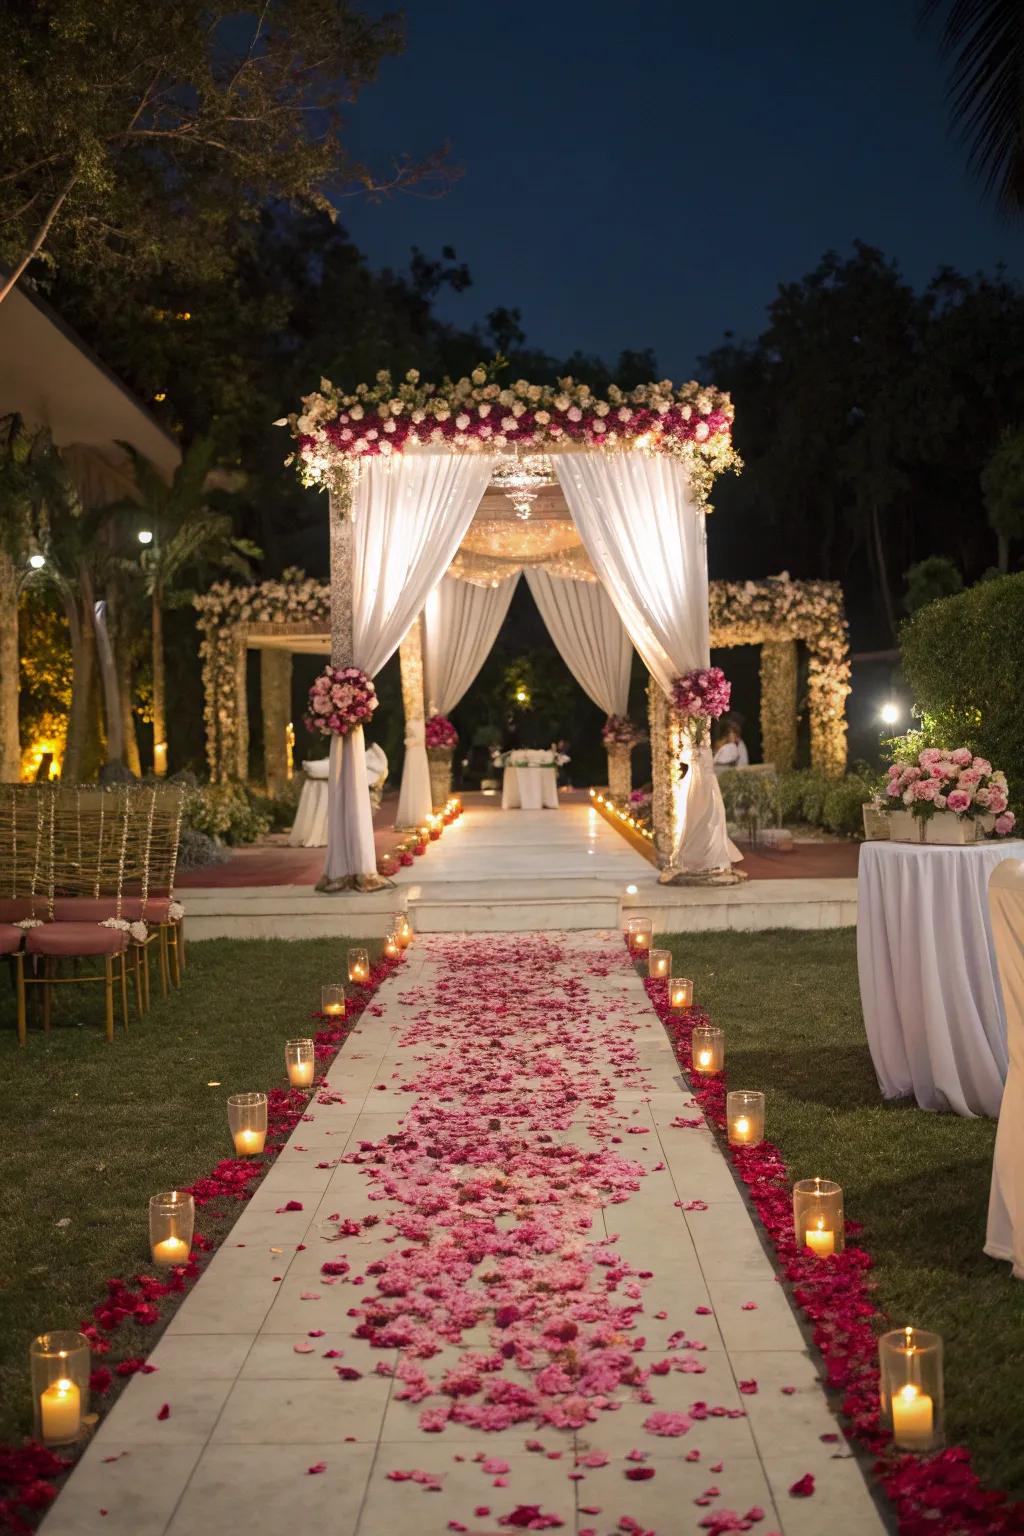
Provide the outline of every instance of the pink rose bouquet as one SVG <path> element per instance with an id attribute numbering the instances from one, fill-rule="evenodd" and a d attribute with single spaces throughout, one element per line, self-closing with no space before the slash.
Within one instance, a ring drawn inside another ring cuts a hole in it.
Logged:
<path id="1" fill-rule="evenodd" d="M 691 670 L 676 678 L 672 685 L 672 701 L 675 708 L 685 716 L 717 719 L 728 710 L 731 694 L 731 685 L 720 668 L 711 667 Z"/>
<path id="2" fill-rule="evenodd" d="M 906 809 L 919 819 L 927 819 L 939 811 L 948 811 L 959 817 L 990 818 L 989 827 L 998 836 L 1006 836 L 1015 826 L 1015 814 L 1008 809 L 1007 780 L 1002 772 L 994 771 L 989 761 L 974 755 L 966 746 L 950 751 L 931 746 L 920 752 L 916 763 L 897 761 L 889 767 L 884 792 L 884 809 Z"/>
<path id="3" fill-rule="evenodd" d="M 373 680 L 358 667 L 328 668 L 314 681 L 309 690 L 309 709 L 303 721 L 309 731 L 328 737 L 335 735 L 344 736 L 369 719 L 379 703 Z"/>
<path id="4" fill-rule="evenodd" d="M 428 751 L 445 751 L 454 749 L 458 743 L 458 735 L 451 721 L 446 717 L 440 714 L 434 714 L 427 719 L 425 729 L 425 743 Z"/>
<path id="5" fill-rule="evenodd" d="M 602 740 L 606 746 L 618 745 L 632 748 L 645 739 L 645 732 L 626 716 L 612 714 L 608 716 L 602 731 Z"/>

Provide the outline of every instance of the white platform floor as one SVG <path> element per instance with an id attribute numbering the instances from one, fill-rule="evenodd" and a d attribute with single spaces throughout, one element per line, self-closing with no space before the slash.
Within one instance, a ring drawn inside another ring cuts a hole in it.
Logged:
<path id="1" fill-rule="evenodd" d="M 625 1513 L 657 1536 L 703 1536 L 709 1510 L 763 1511 L 751 1528 L 761 1536 L 882 1536 L 883 1526 L 856 1462 L 844 1447 L 803 1338 L 730 1171 L 710 1130 L 671 1124 L 695 1113 L 664 1034 L 616 934 L 569 935 L 554 979 L 578 1005 L 580 987 L 590 994 L 583 1053 L 570 1068 L 583 1090 L 578 1121 L 545 1120 L 534 1074 L 537 1039 L 508 1024 L 504 1117 L 526 1134 L 598 1148 L 617 1138 L 647 1172 L 626 1202 L 597 1209 L 601 1241 L 620 1233 L 615 1249 L 635 1270 L 654 1272 L 643 1288 L 641 1364 L 682 1352 L 690 1364 L 647 1380 L 650 1403 L 619 1387 L 619 1405 L 579 1431 L 519 1427 L 491 1434 L 451 1425 L 440 1435 L 421 1431 L 417 1408 L 397 1398 L 397 1383 L 373 1369 L 383 1353 L 352 1337 L 350 1311 L 370 1290 L 322 1286 L 320 1264 L 345 1252 L 359 1269 L 386 1251 L 388 1202 L 369 1203 L 366 1169 L 338 1161 L 343 1150 L 393 1133 L 417 1099 L 401 1088 L 452 1047 L 434 988 L 478 942 L 422 939 L 332 1066 L 328 1083 L 346 1102 L 313 1106 L 151 1356 L 158 1372 L 134 1378 L 104 1423 L 43 1526 L 44 1536 L 280 1536 L 281 1531 L 330 1532 L 332 1536 L 444 1536 L 451 1529 L 501 1536 L 499 1520 L 519 1504 L 539 1504 L 568 1535 L 614 1536 Z M 685 1412 L 701 1401 L 737 1415 L 696 1421 L 683 1438 L 656 1438 L 643 1427 L 653 1410 Z M 337 1246 L 322 1242 L 318 1225 L 333 1211 L 358 1217 L 372 1211 L 383 1218 L 379 1227 Z M 414 1468 L 441 1475 L 440 1493 L 389 1478 L 389 1472 Z M 328 1347 L 365 1374 L 357 1381 L 338 1381 Z M 607 1091 L 611 1101 L 601 1124 L 586 1107 L 587 1093 Z M 513 996 L 517 971 L 513 944 L 497 942 Z M 479 1465 L 481 1455 L 508 1461 L 503 1487 Z M 816 1480 L 813 1498 L 791 1497 L 790 1486 L 809 1472 Z M 625 1476 L 638 1465 L 636 1447 L 656 1475 L 643 1483 Z M 479 1005 L 466 969 L 461 1018 Z M 705 1348 L 667 1343 L 676 1328 Z M 608 1464 L 592 1468 L 577 1459 L 603 1451 Z M 608 955 L 604 976 L 588 973 L 588 963 Z M 477 1326 L 471 1345 L 483 1349 L 491 1331 Z M 414 1018 L 421 1033 L 411 1048 L 402 1042 Z M 686 1213 L 680 1204 L 696 1198 L 707 1207 Z M 526 1451 L 534 1436 L 549 1454 Z M 437 1361 L 421 1361 L 436 1380 Z"/>
<path id="2" fill-rule="evenodd" d="M 652 914 L 658 932 L 682 932 L 707 929 L 819 928 L 852 925 L 856 920 L 856 879 L 757 880 L 717 889 L 660 886 L 655 868 L 588 805 L 570 804 L 548 811 L 503 811 L 497 801 L 483 808 L 475 807 L 449 828 L 423 859 L 397 879 L 395 891 L 368 896 L 320 896 L 308 888 L 290 886 L 189 889 L 185 894 L 190 938 L 243 937 L 380 936 L 395 905 L 407 902 L 420 932 L 542 931 L 587 930 L 618 927 L 628 907 Z"/>

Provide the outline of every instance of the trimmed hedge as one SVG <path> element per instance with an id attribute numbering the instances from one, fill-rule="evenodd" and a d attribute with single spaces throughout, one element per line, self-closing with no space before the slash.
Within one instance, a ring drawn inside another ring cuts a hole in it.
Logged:
<path id="1" fill-rule="evenodd" d="M 1007 774 L 1012 805 L 1018 810 L 1024 800 L 1024 573 L 985 580 L 963 592 L 936 601 L 919 610 L 902 627 L 900 635 L 903 668 L 929 739 L 950 748 L 966 745 Z"/>

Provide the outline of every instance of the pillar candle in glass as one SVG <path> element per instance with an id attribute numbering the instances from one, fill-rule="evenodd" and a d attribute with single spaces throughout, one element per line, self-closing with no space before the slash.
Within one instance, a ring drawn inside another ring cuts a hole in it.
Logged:
<path id="1" fill-rule="evenodd" d="M 402 952 L 399 943 L 397 933 L 392 929 L 385 934 L 383 944 L 383 952 L 385 959 L 394 960 L 399 958 Z"/>
<path id="2" fill-rule="evenodd" d="M 690 978 L 673 977 L 669 978 L 669 1004 L 672 1009 L 679 1010 L 692 1007 L 693 997 L 693 982 Z"/>
<path id="3" fill-rule="evenodd" d="M 724 1068 L 725 1046 L 724 1033 L 721 1028 L 707 1025 L 694 1026 L 691 1037 L 691 1057 L 693 1070 L 701 1074 L 721 1072 Z"/>
<path id="4" fill-rule="evenodd" d="M 290 1087 L 309 1087 L 313 1084 L 315 1068 L 315 1042 L 309 1038 L 287 1040 L 285 1048 L 285 1062 Z"/>
<path id="5" fill-rule="evenodd" d="M 671 954 L 670 950 L 650 948 L 648 955 L 648 977 L 659 979 L 668 979 L 671 971 Z"/>
<path id="6" fill-rule="evenodd" d="M 363 948 L 350 948 L 347 953 L 348 981 L 355 985 L 368 985 L 370 978 L 370 968 L 368 952 Z"/>
<path id="7" fill-rule="evenodd" d="M 30 1375 L 34 1409 L 35 1436 L 46 1446 L 70 1445 L 82 1435 L 83 1420 L 89 1409 L 90 1350 L 88 1340 L 80 1333 L 62 1330 L 40 1335 L 30 1345 Z"/>
<path id="8" fill-rule="evenodd" d="M 807 1248 L 822 1258 L 843 1252 L 845 1238 L 842 1187 L 833 1181 L 817 1177 L 797 1181 L 794 1186 L 793 1199 L 794 1227 L 797 1246 Z"/>
<path id="9" fill-rule="evenodd" d="M 263 1151 L 268 1127 L 267 1110 L 267 1096 L 263 1093 L 244 1093 L 230 1096 L 228 1100 L 228 1118 L 236 1155 L 241 1156 L 259 1155 Z"/>
<path id="10" fill-rule="evenodd" d="M 392 920 L 392 926 L 401 951 L 407 949 L 412 942 L 413 934 L 413 929 L 406 912 L 400 912 L 395 914 Z"/>
<path id="11" fill-rule="evenodd" d="M 646 954 L 651 948 L 653 939 L 653 921 L 648 917 L 634 917 L 629 920 L 627 930 L 629 948 L 631 952 L 640 955 Z"/>
<path id="12" fill-rule="evenodd" d="M 727 1094 L 726 1113 L 729 1143 L 734 1146 L 758 1145 L 764 1138 L 765 1098 L 764 1093 L 753 1091 L 734 1091 Z"/>
<path id="13" fill-rule="evenodd" d="M 173 1190 L 152 1196 L 149 1203 L 149 1233 L 152 1262 L 163 1267 L 188 1263 L 192 1244 L 195 1214 L 194 1199 L 189 1192 Z"/>
<path id="14" fill-rule="evenodd" d="M 321 996 L 321 1013 L 325 1016 L 332 1018 L 341 1018 L 345 1016 L 346 1008 L 345 992 L 343 985 L 337 984 L 323 986 Z"/>
<path id="15" fill-rule="evenodd" d="M 940 1335 L 910 1327 L 884 1333 L 879 1340 L 880 1400 L 882 1419 L 892 1430 L 895 1445 L 902 1450 L 928 1453 L 941 1444 L 943 1436 L 943 1345 Z"/>

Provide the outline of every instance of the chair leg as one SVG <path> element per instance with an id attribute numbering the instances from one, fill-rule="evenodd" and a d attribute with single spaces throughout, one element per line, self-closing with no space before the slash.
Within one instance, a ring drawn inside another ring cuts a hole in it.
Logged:
<path id="1" fill-rule="evenodd" d="M 43 961 L 42 1014 L 44 1032 L 49 1032 L 51 1027 L 52 1003 L 52 989 L 50 982 L 53 975 L 54 962 L 52 957 L 46 956 Z"/>
<path id="2" fill-rule="evenodd" d="M 134 945 L 132 949 L 132 958 L 133 986 L 137 1015 L 141 1022 L 144 1013 L 142 983 L 140 964 L 140 953 L 144 953 L 144 946 Z"/>
<path id="3" fill-rule="evenodd" d="M 24 970 L 24 956 L 19 950 L 15 955 L 16 985 L 17 1030 L 19 1045 L 24 1047 L 27 1039 L 26 1012 L 26 994 Z"/>
<path id="4" fill-rule="evenodd" d="M 120 985 L 122 1020 L 125 1031 L 128 1032 L 129 1022 L 127 976 L 127 948 L 121 952 L 119 969 L 120 975 Z"/>
<path id="5" fill-rule="evenodd" d="M 169 984 L 168 949 L 166 930 L 161 926 L 159 933 L 160 970 L 161 988 L 161 994 L 164 999 L 168 996 Z"/>
<path id="6" fill-rule="evenodd" d="M 150 966 L 149 959 L 149 950 L 150 946 L 147 942 L 142 949 L 143 979 L 143 993 L 145 1010 L 148 1014 L 151 1004 Z"/>
<path id="7" fill-rule="evenodd" d="M 114 1033 L 113 978 L 113 958 L 109 954 L 105 958 L 105 1020 L 106 1036 L 108 1043 L 113 1043 Z"/>
<path id="8" fill-rule="evenodd" d="M 183 973 L 186 968 L 186 957 L 184 919 L 183 917 L 178 920 L 176 934 L 177 950 L 180 957 L 180 969 Z"/>
<path id="9" fill-rule="evenodd" d="M 176 925 L 169 925 L 168 932 L 168 941 L 171 955 L 173 983 L 176 988 L 180 988 L 182 977 L 182 967 L 180 953 L 180 947 L 178 930 Z"/>

